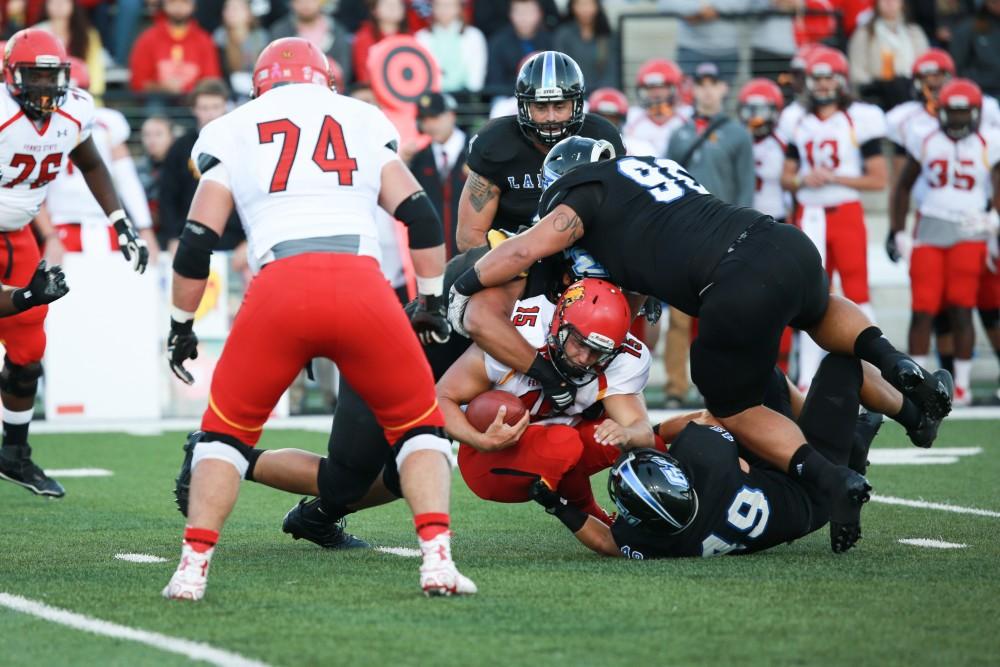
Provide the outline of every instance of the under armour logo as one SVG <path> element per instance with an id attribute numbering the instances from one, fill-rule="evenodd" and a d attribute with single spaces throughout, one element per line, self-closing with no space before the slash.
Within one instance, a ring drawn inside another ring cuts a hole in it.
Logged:
<path id="1" fill-rule="evenodd" d="M 56 134 L 57 134 L 57 137 L 63 137 L 68 135 L 68 130 L 64 129 L 65 130 L 58 130 Z"/>

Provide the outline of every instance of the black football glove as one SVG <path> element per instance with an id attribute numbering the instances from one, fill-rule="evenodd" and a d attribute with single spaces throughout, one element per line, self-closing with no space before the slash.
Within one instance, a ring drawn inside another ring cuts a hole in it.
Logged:
<path id="1" fill-rule="evenodd" d="M 555 368 L 551 361 L 537 354 L 535 359 L 526 374 L 538 382 L 544 394 L 550 401 L 558 412 L 563 412 L 574 404 L 577 388 L 562 377 Z"/>
<path id="2" fill-rule="evenodd" d="M 902 254 L 897 244 L 894 231 L 890 230 L 885 243 L 885 249 L 889 259 L 894 263 L 898 263 L 902 258 Z"/>
<path id="3" fill-rule="evenodd" d="M 125 259 L 130 262 L 133 270 L 140 274 L 144 273 L 149 261 L 149 250 L 145 241 L 137 235 L 135 228 L 126 217 L 114 223 L 113 226 L 118 236 L 120 250 Z"/>
<path id="4" fill-rule="evenodd" d="M 529 497 L 544 508 L 549 514 L 555 514 L 561 509 L 567 505 L 567 501 L 563 498 L 555 491 L 543 480 L 539 477 L 532 485 L 529 490 Z"/>
<path id="5" fill-rule="evenodd" d="M 422 344 L 426 346 L 433 343 L 444 344 L 450 339 L 451 327 L 448 321 L 447 312 L 444 297 L 440 295 L 429 295 L 419 294 L 416 308 L 411 316 L 411 324 Z"/>
<path id="6" fill-rule="evenodd" d="M 640 310 L 639 314 L 643 316 L 650 325 L 654 325 L 658 323 L 662 316 L 662 302 L 658 299 L 651 297 L 649 297 L 644 303 Z"/>
<path id="7" fill-rule="evenodd" d="M 11 296 L 13 304 L 18 311 L 23 311 L 30 308 L 51 303 L 64 296 L 69 292 L 62 269 L 58 265 L 48 269 L 46 260 L 41 260 L 38 265 L 28 285 L 13 291 Z"/>
<path id="8" fill-rule="evenodd" d="M 194 379 L 190 372 L 182 366 L 185 361 L 198 358 L 198 339 L 193 330 L 193 319 L 182 323 L 171 318 L 170 329 L 167 342 L 167 353 L 170 369 L 177 378 L 189 385 L 193 384 Z"/>

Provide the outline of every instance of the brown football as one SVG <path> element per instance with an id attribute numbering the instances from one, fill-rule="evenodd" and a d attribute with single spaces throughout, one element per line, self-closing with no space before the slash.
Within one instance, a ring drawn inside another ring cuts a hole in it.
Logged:
<path id="1" fill-rule="evenodd" d="M 500 390 L 491 390 L 481 394 L 473 399 L 467 406 L 465 414 L 471 425 L 484 434 L 496 417 L 498 411 L 501 406 L 507 406 L 507 411 L 504 421 L 509 425 L 515 425 L 522 417 L 526 409 L 519 398 L 508 392 Z"/>

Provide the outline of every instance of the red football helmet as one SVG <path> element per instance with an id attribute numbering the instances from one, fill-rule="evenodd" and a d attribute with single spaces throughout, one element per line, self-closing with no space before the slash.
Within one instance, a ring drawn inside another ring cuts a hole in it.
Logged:
<path id="1" fill-rule="evenodd" d="M 951 138 L 957 141 L 966 137 L 979 130 L 983 97 L 981 90 L 977 84 L 970 80 L 959 78 L 949 82 L 941 89 L 938 100 L 938 117 L 942 130 Z"/>
<path id="2" fill-rule="evenodd" d="M 330 69 L 326 56 L 309 41 L 295 36 L 273 40 L 259 55 L 254 67 L 253 78 L 253 97 L 258 97 L 278 85 L 290 83 L 312 83 L 331 87 Z"/>
<path id="3" fill-rule="evenodd" d="M 548 348 L 555 366 L 567 381 L 577 386 L 582 386 L 594 380 L 608 365 L 621 350 L 632 320 L 629 304 L 621 290 L 609 282 L 594 278 L 585 278 L 568 286 L 558 301 L 548 337 Z M 577 348 L 584 348 L 593 352 L 588 363 L 582 365 L 569 357 L 579 355 L 567 352 L 566 345 L 571 338 Z"/>
<path id="4" fill-rule="evenodd" d="M 812 52 L 823 45 L 816 43 L 808 43 L 799 47 L 791 59 L 789 67 L 791 71 L 805 72 L 807 59 Z"/>
<path id="5" fill-rule="evenodd" d="M 810 92 L 810 96 L 814 104 L 821 105 L 836 103 L 841 94 L 847 91 L 848 63 L 846 56 L 840 51 L 830 47 L 820 46 L 810 52 L 806 59 L 806 84 Z M 836 88 L 831 91 L 818 91 L 816 81 L 823 78 L 832 78 L 836 83 Z"/>
<path id="6" fill-rule="evenodd" d="M 931 48 L 916 59 L 912 68 L 913 84 L 917 93 L 926 102 L 934 104 L 941 87 L 951 78 L 957 75 L 955 64 L 948 52 L 937 48 Z"/>
<path id="7" fill-rule="evenodd" d="M 751 131 L 757 137 L 763 137 L 770 134 L 777 119 L 779 112 L 783 106 L 783 95 L 778 85 L 770 79 L 762 78 L 757 78 L 751 80 L 742 87 L 739 93 L 739 116 L 741 120 Z"/>
<path id="8" fill-rule="evenodd" d="M 593 91 L 588 100 L 589 108 L 591 112 L 607 117 L 618 118 L 612 121 L 617 125 L 625 118 L 628 112 L 628 102 L 626 96 L 620 91 L 611 87 L 604 87 Z"/>
<path id="9" fill-rule="evenodd" d="M 672 61 L 654 58 L 646 61 L 639 69 L 636 76 L 636 86 L 640 103 L 646 109 L 660 108 L 664 115 L 669 115 L 671 108 L 676 105 L 677 91 L 683 79 L 683 75 L 679 67 Z M 666 92 L 650 92 L 655 88 L 667 88 Z"/>
<path id="10" fill-rule="evenodd" d="M 90 78 L 88 69 L 86 63 L 77 57 L 69 56 L 70 68 L 70 85 L 84 90 L 89 89 L 90 83 Z"/>
<path id="11" fill-rule="evenodd" d="M 8 91 L 19 103 L 27 116 L 33 119 L 39 119 L 53 112 L 64 103 L 69 86 L 70 65 L 65 49 L 59 39 L 44 30 L 29 28 L 17 32 L 6 43 L 4 59 L 4 76 Z"/>

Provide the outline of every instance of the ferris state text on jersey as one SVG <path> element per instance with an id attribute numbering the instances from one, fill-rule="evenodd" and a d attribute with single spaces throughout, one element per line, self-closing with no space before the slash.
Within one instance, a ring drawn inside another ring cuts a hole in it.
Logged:
<path id="1" fill-rule="evenodd" d="M 470 140 L 469 153 L 467 163 L 470 170 L 492 182 L 500 191 L 497 213 L 492 226 L 499 229 L 515 232 L 522 226 L 530 225 L 536 213 L 542 190 L 541 170 L 546 154 L 540 151 L 521 131 L 516 116 L 504 116 L 490 121 Z M 586 113 L 579 136 L 609 141 L 614 147 L 617 155 L 625 155 L 626 151 L 620 133 L 612 123 L 594 114 Z"/>

